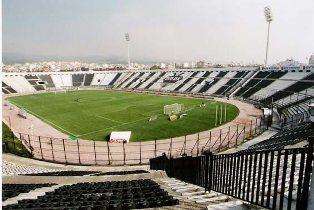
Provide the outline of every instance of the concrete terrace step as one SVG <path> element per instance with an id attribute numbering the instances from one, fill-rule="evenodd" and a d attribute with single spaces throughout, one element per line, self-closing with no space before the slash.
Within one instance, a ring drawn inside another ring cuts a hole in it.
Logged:
<path id="1" fill-rule="evenodd" d="M 244 209 L 244 206 L 242 201 L 236 200 L 231 200 L 233 201 L 226 202 L 219 204 L 212 204 L 208 206 L 207 207 L 208 210 L 225 210 L 229 209 L 236 210 L 240 210 Z"/>
<path id="2" fill-rule="evenodd" d="M 234 198 L 228 196 L 222 195 L 221 196 L 217 196 L 209 198 L 200 198 L 194 202 L 199 203 L 204 203 L 208 204 L 213 203 L 217 203 L 226 202 Z"/>

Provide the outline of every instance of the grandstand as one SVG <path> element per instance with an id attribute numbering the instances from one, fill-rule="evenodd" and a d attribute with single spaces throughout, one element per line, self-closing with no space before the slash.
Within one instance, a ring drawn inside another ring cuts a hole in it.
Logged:
<path id="1" fill-rule="evenodd" d="M 3 104 L 4 121 L 12 130 L 9 136 L 10 141 L 6 141 L 2 144 L 13 154 L 17 141 L 23 144 L 32 158 L 23 158 L 7 154 L 4 155 L 3 202 L 3 209 L 69 209 L 125 209 L 162 208 L 213 209 L 217 208 L 234 209 L 256 209 L 260 208 L 283 209 L 310 209 L 313 205 L 311 198 L 314 192 L 313 177 L 313 124 L 309 107 L 313 102 L 313 88 L 314 66 L 299 66 L 301 67 L 237 68 L 188 69 L 179 69 L 168 71 L 145 70 L 59 72 L 3 73 L 2 90 L 6 103 L 13 96 L 30 95 L 68 90 L 84 91 L 97 90 L 123 93 L 128 92 L 152 94 L 177 97 L 208 99 L 223 103 L 229 103 L 239 108 L 239 115 L 228 123 L 221 104 L 213 113 L 217 120 L 211 129 L 163 140 L 153 139 L 149 141 L 110 143 L 106 141 L 95 141 L 78 138 L 69 141 L 69 136 L 62 128 L 52 129 L 51 125 L 38 118 L 35 113 L 29 112 L 29 119 L 22 121 L 18 118 L 7 118 L 15 115 L 19 111 Z M 29 127 L 30 123 L 43 134 L 48 130 L 54 131 L 45 135 L 38 135 Z M 272 116 L 263 114 L 263 109 L 272 110 Z"/>

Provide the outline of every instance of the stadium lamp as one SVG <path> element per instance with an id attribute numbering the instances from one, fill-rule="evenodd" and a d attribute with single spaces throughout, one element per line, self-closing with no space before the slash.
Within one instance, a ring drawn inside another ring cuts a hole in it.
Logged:
<path id="1" fill-rule="evenodd" d="M 130 38 L 129 33 L 125 33 L 125 40 L 127 44 L 127 49 L 128 63 L 128 67 L 130 70 L 131 65 L 130 58 Z"/>
<path id="2" fill-rule="evenodd" d="M 266 21 L 268 23 L 267 38 L 266 49 L 265 64 L 265 68 L 267 65 L 268 54 L 269 42 L 269 38 L 270 28 L 270 24 L 273 20 L 273 16 L 271 10 L 269 6 L 266 6 L 264 9 L 264 13 Z"/>

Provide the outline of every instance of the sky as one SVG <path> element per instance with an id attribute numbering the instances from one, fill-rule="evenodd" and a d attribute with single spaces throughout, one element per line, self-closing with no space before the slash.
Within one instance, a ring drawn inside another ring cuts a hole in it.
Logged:
<path id="1" fill-rule="evenodd" d="M 297 1 L 289 0 L 198 0 L 87 0 L 2 0 L 2 38 L 3 55 L 13 53 L 27 55 L 54 56 L 91 56 L 120 57 L 126 60 L 127 52 L 123 34 L 128 31 L 131 38 L 130 51 L 132 60 L 157 60 L 192 61 L 202 59 L 218 62 L 230 62 L 230 61 L 263 63 L 265 57 L 266 35 L 267 26 L 263 12 L 265 6 L 271 6 L 274 16 L 274 20 L 271 24 L 269 62 L 274 63 L 290 58 L 305 62 L 314 51 L 314 0 L 308 0 Z"/>

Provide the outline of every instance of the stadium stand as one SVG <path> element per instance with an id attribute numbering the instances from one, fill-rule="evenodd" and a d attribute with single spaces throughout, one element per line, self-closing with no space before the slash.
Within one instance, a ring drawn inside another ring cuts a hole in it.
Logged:
<path id="1" fill-rule="evenodd" d="M 124 88 L 128 88 L 137 81 L 140 79 L 138 78 L 141 78 L 144 74 L 144 72 L 142 72 L 138 73 L 125 87 L 124 85 Z"/>
<path id="2" fill-rule="evenodd" d="M 2 82 L 2 89 L 3 93 L 8 94 L 13 93 L 17 93 L 17 91 L 16 91 L 11 87 L 6 84 L 7 83 Z"/>
<path id="3" fill-rule="evenodd" d="M 16 204 L 5 206 L 2 209 L 24 209 L 33 208 L 48 209 L 55 208 L 53 209 L 65 208 L 67 207 L 73 209 L 133 209 L 152 208 L 177 205 L 179 202 L 162 189 L 159 186 L 156 182 L 146 179 L 140 179 L 140 180 L 109 182 L 85 183 L 81 183 L 70 185 L 65 185 L 58 188 L 51 192 L 47 192 L 44 196 L 40 196 L 35 199 L 25 199 L 20 201 Z"/>
<path id="4" fill-rule="evenodd" d="M 84 79 L 84 74 L 73 74 L 72 76 L 73 86 L 75 87 L 82 86 Z"/>
<path id="5" fill-rule="evenodd" d="M 308 75 L 310 74 L 306 72 L 287 72 L 286 74 L 281 77 L 280 76 L 280 80 L 276 80 L 272 83 L 264 88 L 261 89 L 255 93 L 250 97 L 255 98 L 264 98 L 268 97 L 277 90 L 279 90 L 284 89 L 290 86 L 299 80 L 301 80 Z"/>
<path id="6" fill-rule="evenodd" d="M 84 77 L 84 84 L 83 82 L 84 86 L 90 86 L 94 76 L 94 74 L 85 74 Z"/>
<path id="7" fill-rule="evenodd" d="M 51 77 L 53 82 L 56 89 L 62 89 L 60 88 L 64 87 L 63 82 L 61 78 L 61 74 L 52 74 Z"/>
<path id="8" fill-rule="evenodd" d="M 165 76 L 166 72 L 160 72 L 157 77 L 154 78 L 152 82 L 151 80 L 150 83 L 145 86 L 144 89 L 149 89 L 156 83 L 164 76 Z"/>
<path id="9" fill-rule="evenodd" d="M 126 89 L 155 90 L 168 92 L 172 91 L 175 92 L 200 93 L 209 95 L 224 96 L 235 96 L 257 101 L 263 104 L 279 101 L 290 96 L 297 92 L 310 91 L 312 86 L 313 74 L 308 66 L 306 71 L 290 68 L 289 71 L 275 70 L 274 69 L 258 71 L 253 69 L 249 70 L 245 69 L 228 71 L 228 69 L 210 71 L 206 71 L 202 69 L 193 71 L 185 70 L 180 70 L 164 72 L 148 71 L 132 72 L 96 72 L 92 73 L 88 72 L 72 73 L 74 72 L 46 73 L 40 73 L 31 75 L 27 74 L 4 74 L 3 92 L 6 94 L 15 93 L 26 93 L 55 88 L 58 89 L 82 86 L 105 86 Z M 180 75 L 181 79 L 177 79 L 173 82 L 166 80 Z"/>
<path id="10" fill-rule="evenodd" d="M 139 87 L 136 88 L 141 90 L 145 89 L 145 87 L 158 77 L 159 73 L 154 71 L 151 77 L 150 78 L 146 78 L 148 79 L 144 81 L 143 82 Z"/>
<path id="11" fill-rule="evenodd" d="M 45 82 L 40 80 L 40 78 L 36 75 L 25 75 L 25 77 L 30 84 L 38 91 L 46 90 L 45 89 Z"/>
<path id="12" fill-rule="evenodd" d="M 186 79 L 173 90 L 176 92 L 181 91 L 179 90 L 193 78 L 197 75 L 198 72 L 191 72 L 193 73 L 189 73 L 187 76 L 187 78 L 185 77 Z"/>
<path id="13" fill-rule="evenodd" d="M 69 87 L 73 86 L 72 77 L 72 75 L 70 74 L 62 74 L 58 75 L 60 79 L 61 83 L 61 87 Z"/>
<path id="14" fill-rule="evenodd" d="M 144 73 L 147 75 L 143 76 L 145 78 L 143 78 L 139 80 L 138 80 L 137 84 L 136 84 L 132 87 L 136 89 L 138 88 L 147 81 L 151 78 L 157 73 L 155 72 L 152 72 L 148 73 Z"/>
<path id="15" fill-rule="evenodd" d="M 122 78 L 117 81 L 117 85 L 116 83 L 115 85 L 116 88 L 120 88 L 130 80 L 136 73 L 135 72 L 132 72 L 128 73 L 123 73 Z"/>
<path id="16" fill-rule="evenodd" d="M 219 72 L 214 72 L 208 77 L 211 78 L 204 81 L 205 83 L 203 87 L 199 90 L 199 93 L 203 93 L 207 92 L 210 88 L 211 87 L 218 82 L 221 78 L 227 74 L 227 72 L 221 71 Z"/>
<path id="17" fill-rule="evenodd" d="M 212 72 L 210 71 L 206 71 L 202 77 L 197 80 L 196 81 L 192 86 L 191 84 L 191 88 L 190 86 L 188 90 L 187 88 L 187 92 L 198 92 L 201 87 L 203 82 Z"/>
<path id="18" fill-rule="evenodd" d="M 52 79 L 50 75 L 38 75 L 38 76 L 41 80 L 45 82 L 46 88 L 51 88 L 55 87 L 55 86 Z"/>
<path id="19" fill-rule="evenodd" d="M 54 185 L 52 184 L 3 184 L 2 187 L 2 201 L 6 200 L 9 198 L 15 197 L 22 193 L 26 193 L 37 188 L 48 187 Z"/>
<path id="20" fill-rule="evenodd" d="M 265 104 L 267 103 L 271 103 L 272 101 L 276 101 L 284 98 L 294 93 L 303 91 L 309 88 L 313 87 L 314 73 L 311 73 L 311 74 L 307 76 L 293 84 L 289 86 L 288 87 L 277 91 L 272 95 L 261 100 L 260 101 Z"/>
<path id="21" fill-rule="evenodd" d="M 250 72 L 246 71 L 240 71 L 235 74 L 233 78 L 232 78 L 226 83 L 219 88 L 214 94 L 217 95 L 224 95 L 235 86 Z"/>
<path id="22" fill-rule="evenodd" d="M 313 133 L 313 128 L 311 128 L 311 124 L 310 123 L 306 123 L 304 124 L 300 124 L 294 128 L 290 128 L 284 129 L 275 135 L 270 138 L 259 143 L 255 144 L 251 146 L 246 150 L 244 151 L 254 151 L 273 150 L 284 149 L 286 146 L 296 144 L 305 140 Z"/>
<path id="23" fill-rule="evenodd" d="M 173 72 L 167 73 L 163 78 L 161 82 L 160 80 L 161 86 L 161 90 L 167 92 L 174 92 L 174 89 L 183 83 L 185 77 L 189 76 L 192 73 L 188 72 L 186 72 L 184 73 L 175 71 Z"/>
<path id="24" fill-rule="evenodd" d="M 236 73 L 236 71 L 229 71 L 231 72 L 227 72 L 227 74 L 226 74 L 215 84 L 207 91 L 207 94 L 212 94 L 216 92 L 216 91 L 230 80 L 230 78 L 234 77 Z"/>
<path id="25" fill-rule="evenodd" d="M 300 92 L 296 92 L 286 97 L 276 101 L 273 103 L 278 107 L 283 107 L 283 108 L 292 104 L 300 102 L 307 100 L 312 99 L 314 95 L 314 88 L 310 87 L 312 88 L 309 88 Z"/>
<path id="26" fill-rule="evenodd" d="M 114 85 L 117 80 L 119 79 L 122 74 L 123 73 L 117 73 L 110 83 L 107 85 L 110 86 Z"/>
<path id="27" fill-rule="evenodd" d="M 36 92 L 36 90 L 27 80 L 23 75 L 12 75 L 4 77 L 2 81 L 16 91 L 16 92 L 21 93 L 31 93 Z"/>
<path id="28" fill-rule="evenodd" d="M 181 89 L 180 92 L 191 92 L 186 90 L 189 89 L 194 83 L 195 85 L 195 82 L 205 73 L 202 71 L 197 71 L 195 76 L 191 76 L 191 80 L 185 84 L 184 85 Z"/>
<path id="29" fill-rule="evenodd" d="M 261 71 L 243 87 L 237 92 L 236 93 L 235 95 L 240 97 L 247 98 L 249 97 L 259 90 L 271 84 L 274 80 L 279 78 L 285 74 L 287 73 L 285 72 L 276 72 L 270 71 L 272 72 L 265 71 Z"/>

